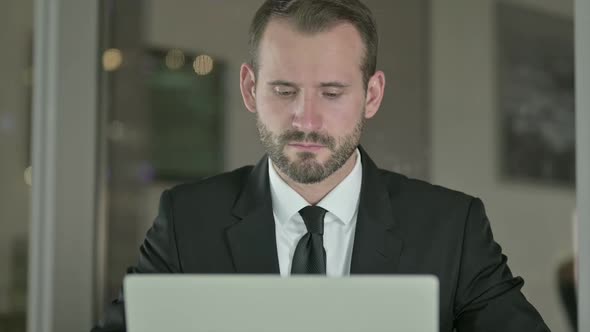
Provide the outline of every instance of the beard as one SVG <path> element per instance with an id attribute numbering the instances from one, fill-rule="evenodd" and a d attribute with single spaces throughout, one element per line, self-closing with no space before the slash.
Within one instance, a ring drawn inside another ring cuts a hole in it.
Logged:
<path id="1" fill-rule="evenodd" d="M 355 151 L 359 144 L 365 120 L 363 111 L 361 117 L 355 126 L 353 132 L 347 135 L 337 138 L 317 132 L 311 132 L 307 133 L 293 129 L 284 132 L 278 135 L 270 131 L 257 115 L 257 126 L 261 142 L 265 149 L 269 157 L 276 167 L 294 181 L 303 184 L 311 184 L 320 182 L 328 177 L 341 168 Z M 295 142 L 321 144 L 331 151 L 330 156 L 327 161 L 322 163 L 316 160 L 316 154 L 312 152 L 297 152 L 295 160 L 290 160 L 285 151 L 285 147 L 289 144 Z"/>

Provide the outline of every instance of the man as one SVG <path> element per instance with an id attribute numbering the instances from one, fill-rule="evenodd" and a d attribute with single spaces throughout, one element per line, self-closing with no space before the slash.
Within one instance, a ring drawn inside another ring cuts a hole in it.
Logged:
<path id="1" fill-rule="evenodd" d="M 267 0 L 255 15 L 250 31 L 251 62 L 241 66 L 240 87 L 246 108 L 255 115 L 261 141 L 268 154 L 254 167 L 246 167 L 192 184 L 181 185 L 163 193 L 158 215 L 141 248 L 138 265 L 130 269 L 130 273 L 271 273 L 284 275 L 307 273 L 341 276 L 352 274 L 434 274 L 440 279 L 440 331 L 447 331 L 549 331 L 541 317 L 520 292 L 524 280 L 512 276 L 500 247 L 494 240 L 482 203 L 479 199 L 379 169 L 359 145 L 364 122 L 376 115 L 382 99 L 385 83 L 384 73 L 376 70 L 377 34 L 371 12 L 357 0 Z M 118 331 L 124 329 L 122 296 L 108 308 L 105 322 L 95 331 Z"/>

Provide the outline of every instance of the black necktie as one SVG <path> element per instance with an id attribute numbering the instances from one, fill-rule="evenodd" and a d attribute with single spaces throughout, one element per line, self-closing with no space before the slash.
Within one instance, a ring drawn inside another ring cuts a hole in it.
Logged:
<path id="1" fill-rule="evenodd" d="M 315 206 L 308 206 L 298 211 L 305 223 L 308 232 L 302 237 L 298 243 L 293 257 L 291 274 L 326 274 L 326 253 L 323 244 L 324 220 L 324 216 L 327 211 L 321 207 Z"/>

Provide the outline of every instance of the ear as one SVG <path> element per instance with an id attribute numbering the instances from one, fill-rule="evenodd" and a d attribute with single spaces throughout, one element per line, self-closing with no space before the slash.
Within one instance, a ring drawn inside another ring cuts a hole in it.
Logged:
<path id="1" fill-rule="evenodd" d="M 256 82 L 255 73 L 251 65 L 245 63 L 241 65 L 240 74 L 240 88 L 244 103 L 247 109 L 252 113 L 256 113 L 256 91 L 255 93 Z"/>
<path id="2" fill-rule="evenodd" d="M 370 119 L 376 114 L 379 109 L 383 97 L 385 85 L 385 74 L 381 71 L 377 71 L 370 79 L 368 83 L 366 94 L 365 107 L 365 118 Z"/>

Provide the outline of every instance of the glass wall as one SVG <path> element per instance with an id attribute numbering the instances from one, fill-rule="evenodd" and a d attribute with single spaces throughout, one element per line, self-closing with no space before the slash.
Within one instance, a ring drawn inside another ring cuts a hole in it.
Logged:
<path id="1" fill-rule="evenodd" d="M 575 202 L 573 88 L 573 42 L 572 1 L 485 0 L 481 1 L 455 0 L 450 3 L 421 0 L 365 1 L 376 17 L 380 34 L 378 65 L 385 73 L 387 80 L 384 102 L 376 118 L 368 123 L 361 143 L 380 167 L 479 196 L 484 202 L 497 241 L 501 244 L 514 274 L 525 278 L 524 292 L 554 331 L 568 331 L 574 318 L 569 314 L 572 302 L 574 208 Z M 159 197 L 163 190 L 181 182 L 191 181 L 256 162 L 263 155 L 253 116 L 244 109 L 238 87 L 239 67 L 247 58 L 247 26 L 262 0 L 208 1 L 102 1 L 102 37 L 101 142 L 103 149 L 101 222 L 104 238 L 101 303 L 107 303 L 119 290 L 126 267 L 135 262 L 140 244 L 157 211 Z"/>

